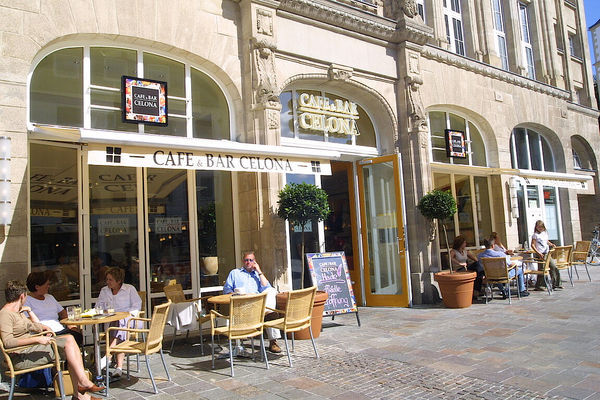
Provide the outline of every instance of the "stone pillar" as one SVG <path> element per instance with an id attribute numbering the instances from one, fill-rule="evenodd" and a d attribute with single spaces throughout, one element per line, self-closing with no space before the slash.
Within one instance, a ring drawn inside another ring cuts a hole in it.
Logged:
<path id="1" fill-rule="evenodd" d="M 438 266 L 437 248 L 430 240 L 429 222 L 416 209 L 419 199 L 432 188 L 430 164 L 428 145 L 429 140 L 426 115 L 420 92 L 423 81 L 420 64 L 423 45 L 434 37 L 432 29 L 422 23 L 421 18 L 415 18 L 417 9 L 412 7 L 414 1 L 404 0 L 400 2 L 402 12 L 397 15 L 397 31 L 398 37 L 397 57 L 398 79 L 397 83 L 399 124 L 398 129 L 397 151 L 402 154 L 405 204 L 406 209 L 407 241 L 408 245 L 413 304 L 432 303 L 435 299 L 435 291 L 432 285 L 432 266 Z"/>

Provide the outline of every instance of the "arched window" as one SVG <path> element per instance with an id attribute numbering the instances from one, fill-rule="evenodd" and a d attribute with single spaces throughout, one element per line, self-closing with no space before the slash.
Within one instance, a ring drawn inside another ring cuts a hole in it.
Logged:
<path id="1" fill-rule="evenodd" d="M 470 121 L 456 114 L 442 111 L 432 111 L 428 113 L 429 121 L 432 156 L 433 161 L 444 163 L 464 165 L 487 166 L 487 162 L 485 146 L 481 135 L 477 127 Z M 445 133 L 445 129 L 450 129 L 463 132 L 465 133 L 467 156 L 466 158 L 451 158 L 447 156 L 446 148 Z"/>
<path id="2" fill-rule="evenodd" d="M 574 169 L 579 170 L 593 171 L 596 169 L 595 160 L 588 143 L 582 138 L 575 136 L 571 138 L 571 143 L 573 159 L 573 164 Z"/>
<path id="3" fill-rule="evenodd" d="M 532 170 L 553 172 L 556 171 L 554 159 L 550 144 L 546 138 L 537 132 L 526 128 L 515 128 L 512 133 L 510 145 L 512 167 L 516 169 Z"/>
<path id="4" fill-rule="evenodd" d="M 30 84 L 30 122 L 40 124 L 133 132 L 208 139 L 230 139 L 229 110 L 225 96 L 215 81 L 203 72 L 187 64 L 149 52 L 122 48 L 85 46 L 58 50 L 48 55 L 40 61 L 33 72 Z M 168 84 L 168 126 L 156 126 L 124 123 L 121 116 L 121 79 L 124 75 L 164 81 Z"/>

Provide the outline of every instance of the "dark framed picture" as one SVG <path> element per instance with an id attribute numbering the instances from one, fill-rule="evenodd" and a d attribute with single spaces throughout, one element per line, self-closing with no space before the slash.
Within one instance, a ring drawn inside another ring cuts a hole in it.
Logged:
<path id="1" fill-rule="evenodd" d="M 446 129 L 445 131 L 446 151 L 448 157 L 459 158 L 466 158 L 467 156 L 466 142 L 465 137 L 465 133 L 461 131 Z"/>
<path id="2" fill-rule="evenodd" d="M 168 126 L 167 83 L 148 79 L 126 76 L 122 76 L 122 85 L 121 89 L 122 99 L 122 118 L 123 122 L 132 123 L 141 123 L 162 126 Z"/>

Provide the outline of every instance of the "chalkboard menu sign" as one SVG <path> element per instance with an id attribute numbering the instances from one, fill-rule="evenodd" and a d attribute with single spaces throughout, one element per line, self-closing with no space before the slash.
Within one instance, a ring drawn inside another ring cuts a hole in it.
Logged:
<path id="1" fill-rule="evenodd" d="M 358 311 L 344 252 L 332 252 L 328 253 L 309 253 L 306 255 L 313 282 L 319 289 L 327 292 L 329 296 L 325 304 L 324 315 L 333 315 L 347 313 L 357 313 L 357 319 L 360 325 L 358 318 Z"/>

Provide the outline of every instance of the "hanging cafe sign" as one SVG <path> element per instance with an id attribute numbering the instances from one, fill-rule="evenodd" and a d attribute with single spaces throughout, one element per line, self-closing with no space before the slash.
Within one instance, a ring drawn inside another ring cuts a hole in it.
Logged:
<path id="1" fill-rule="evenodd" d="M 167 83 L 165 82 L 126 76 L 122 76 L 122 86 L 121 90 L 122 100 L 122 118 L 123 122 L 134 123 L 141 123 L 153 125 L 168 126 L 167 87 Z"/>
<path id="2" fill-rule="evenodd" d="M 288 156 L 245 154 L 215 151 L 178 150 L 163 148 L 152 148 L 128 146 L 109 146 L 98 144 L 88 144 L 88 164 L 93 165 L 121 166 L 178 169 L 207 170 L 242 171 L 249 172 L 263 172 L 331 175 L 331 168 L 328 160 L 310 160 Z"/>
<path id="3" fill-rule="evenodd" d="M 298 91 L 297 112 L 298 126 L 302 129 L 334 134 L 338 136 L 353 135 L 359 135 L 357 124 L 359 117 L 358 109 L 356 103 L 343 99 L 331 99 L 325 96 L 321 96 Z"/>

